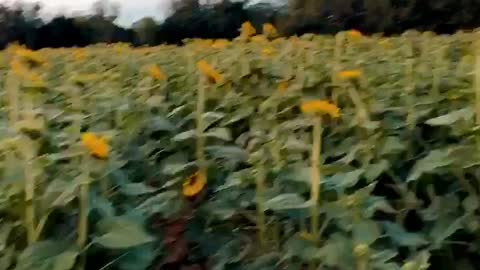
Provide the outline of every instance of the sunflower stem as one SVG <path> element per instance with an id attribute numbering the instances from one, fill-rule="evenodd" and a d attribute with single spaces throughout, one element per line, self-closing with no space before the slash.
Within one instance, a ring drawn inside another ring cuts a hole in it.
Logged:
<path id="1" fill-rule="evenodd" d="M 331 77 L 331 81 L 334 86 L 334 88 L 332 94 L 332 99 L 335 104 L 338 104 L 339 92 L 338 88 L 337 87 L 338 82 L 337 78 L 339 71 L 340 73 L 341 65 L 341 59 L 342 51 L 344 40 L 342 32 L 335 35 L 335 45 L 334 50 L 333 61 Z"/>
<path id="2" fill-rule="evenodd" d="M 198 87 L 197 101 L 196 112 L 196 157 L 200 173 L 204 175 L 207 180 L 207 175 L 206 160 L 204 151 L 205 143 L 204 131 L 205 127 L 204 119 L 203 115 L 205 110 L 205 80 L 202 75 Z"/>
<path id="3" fill-rule="evenodd" d="M 78 232 L 77 239 L 77 244 L 78 248 L 82 251 L 86 247 L 88 236 L 88 221 L 89 201 L 89 197 L 90 181 L 89 176 L 90 172 L 89 167 L 89 158 L 91 157 L 84 155 L 81 161 L 82 173 L 79 180 L 81 181 L 80 188 L 78 196 L 79 204 Z M 85 267 L 86 260 L 84 252 L 79 261 L 77 270 L 83 270 Z"/>
<path id="4" fill-rule="evenodd" d="M 310 199 L 312 204 L 311 209 L 311 232 L 316 244 L 318 240 L 319 224 L 319 204 L 320 196 L 321 174 L 321 165 L 320 158 L 322 138 L 322 116 L 317 116 L 314 120 L 312 136 L 313 136 L 313 142 L 311 152 L 311 197 Z"/>
<path id="5" fill-rule="evenodd" d="M 411 133 L 410 136 L 412 136 L 415 130 L 416 123 L 415 110 L 415 88 L 416 82 L 415 84 L 414 62 L 413 45 L 411 40 L 407 40 L 407 50 L 406 71 L 405 69 L 406 77 L 405 91 L 407 98 L 407 102 L 408 112 L 406 121 L 409 132 Z M 410 140 L 407 154 L 408 159 L 410 159 L 414 156 L 413 149 L 413 142 L 414 141 Z"/>
<path id="6" fill-rule="evenodd" d="M 267 229 L 266 227 L 265 204 L 265 181 L 266 175 L 264 166 L 261 162 L 256 169 L 256 176 L 255 180 L 256 186 L 256 197 L 255 195 L 256 202 L 257 218 L 256 216 L 257 224 L 257 233 L 261 251 L 264 252 L 266 251 L 266 233 Z"/>

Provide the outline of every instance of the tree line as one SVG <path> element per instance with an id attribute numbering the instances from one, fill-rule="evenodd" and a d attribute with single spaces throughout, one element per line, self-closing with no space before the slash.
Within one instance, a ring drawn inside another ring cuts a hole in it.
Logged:
<path id="1" fill-rule="evenodd" d="M 10 43 L 17 42 L 33 49 L 81 46 L 98 43 L 128 42 L 136 46 L 166 44 L 180 44 L 185 38 L 223 38 L 230 39 L 236 37 L 242 22 L 249 21 L 259 29 L 261 24 L 268 22 L 274 24 L 281 35 L 287 36 L 308 33 L 333 34 L 341 30 L 356 29 L 366 34 L 381 33 L 388 35 L 397 34 L 409 29 L 442 33 L 452 33 L 461 29 L 472 29 L 480 26 L 480 0 L 289 0 L 266 3 L 251 4 L 247 2 L 225 0 L 204 3 L 199 0 L 174 0 L 171 14 L 161 22 L 149 17 L 144 18 L 134 23 L 129 27 L 121 27 L 115 23 L 121 8 L 105 0 L 100 0 L 93 5 L 91 15 L 87 16 L 74 16 L 58 15 L 49 21 L 43 20 L 40 15 L 41 8 L 39 4 L 28 5 L 18 4 L 11 6 L 0 4 L 0 48 L 4 48 Z"/>

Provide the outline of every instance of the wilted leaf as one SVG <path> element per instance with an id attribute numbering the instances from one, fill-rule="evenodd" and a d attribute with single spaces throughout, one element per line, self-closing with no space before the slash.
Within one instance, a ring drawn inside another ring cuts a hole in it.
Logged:
<path id="1" fill-rule="evenodd" d="M 155 240 L 155 238 L 146 233 L 144 229 L 142 224 L 137 223 L 129 219 L 124 218 L 120 217 L 115 217 L 111 218 L 106 218 L 100 221 L 98 225 L 99 231 L 101 235 L 93 239 L 93 242 L 98 244 L 104 247 L 112 249 L 122 249 L 129 248 L 145 244 L 151 242 Z"/>

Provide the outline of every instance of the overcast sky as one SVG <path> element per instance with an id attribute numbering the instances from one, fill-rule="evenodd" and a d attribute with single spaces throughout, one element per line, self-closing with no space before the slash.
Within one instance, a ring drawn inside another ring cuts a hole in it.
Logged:
<path id="1" fill-rule="evenodd" d="M 171 0 L 113 0 L 109 2 L 119 3 L 121 7 L 120 16 L 117 21 L 118 24 L 129 26 L 133 22 L 146 16 L 151 16 L 162 20 L 168 13 Z M 43 5 L 42 14 L 47 17 L 51 17 L 59 13 L 66 14 L 72 14 L 73 12 L 90 13 L 92 5 L 97 0 L 21 0 L 25 3 L 32 2 L 39 2 Z M 0 0 L 0 3 L 5 2 L 13 2 L 13 0 Z"/>

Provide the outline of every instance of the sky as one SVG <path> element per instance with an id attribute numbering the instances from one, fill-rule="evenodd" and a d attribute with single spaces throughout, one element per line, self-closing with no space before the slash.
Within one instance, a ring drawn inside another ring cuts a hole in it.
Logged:
<path id="1" fill-rule="evenodd" d="M 120 15 L 116 22 L 117 23 L 124 26 L 129 26 L 134 22 L 144 17 L 149 16 L 153 17 L 159 20 L 161 20 L 168 15 L 171 0 L 113 0 L 109 2 L 115 2 L 121 5 Z M 86 14 L 91 13 L 92 4 L 97 0 L 21 0 L 25 3 L 40 2 L 42 5 L 42 15 L 48 18 L 60 13 L 69 15 L 67 14 L 77 13 Z M 13 0 L 0 0 L 0 3 L 5 2 L 13 2 Z"/>

